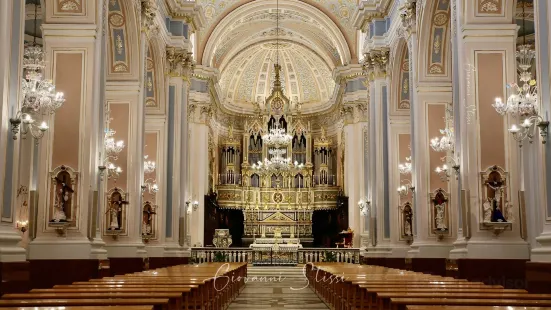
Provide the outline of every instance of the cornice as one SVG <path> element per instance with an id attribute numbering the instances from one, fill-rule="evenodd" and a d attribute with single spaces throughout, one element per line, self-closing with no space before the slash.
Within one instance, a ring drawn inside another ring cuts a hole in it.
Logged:
<path id="1" fill-rule="evenodd" d="M 167 3 L 169 13 L 173 19 L 178 20 L 182 20 L 191 25 L 192 25 L 194 31 L 198 31 L 206 25 L 206 18 L 202 6 L 195 1 L 170 0 L 166 0 L 166 5 Z"/>

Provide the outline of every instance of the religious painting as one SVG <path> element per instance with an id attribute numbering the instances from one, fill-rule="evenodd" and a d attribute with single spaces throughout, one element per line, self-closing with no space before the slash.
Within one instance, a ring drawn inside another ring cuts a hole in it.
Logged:
<path id="1" fill-rule="evenodd" d="M 142 212 L 142 238 L 147 239 L 156 239 L 156 212 L 157 206 L 153 205 L 153 203 L 149 201 L 145 201 L 143 205 Z"/>
<path id="2" fill-rule="evenodd" d="M 67 166 L 61 165 L 50 172 L 50 197 L 49 220 L 50 223 L 72 222 L 71 226 L 76 226 L 76 216 L 78 213 L 78 172 Z"/>
<path id="3" fill-rule="evenodd" d="M 436 233 L 440 234 L 448 232 L 450 228 L 449 218 L 449 206 L 448 195 L 443 189 L 439 188 L 430 195 L 431 201 L 431 230 Z"/>
<path id="4" fill-rule="evenodd" d="M 127 195 L 122 189 L 115 187 L 108 192 L 106 196 L 107 200 L 105 204 L 106 208 L 104 216 L 104 235 L 117 235 L 126 233 L 126 207 L 128 203 L 126 196 Z"/>

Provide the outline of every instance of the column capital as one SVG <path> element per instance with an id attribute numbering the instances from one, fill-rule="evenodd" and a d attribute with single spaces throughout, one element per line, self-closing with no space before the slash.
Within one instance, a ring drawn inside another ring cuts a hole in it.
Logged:
<path id="1" fill-rule="evenodd" d="M 404 0 L 403 4 L 400 8 L 400 16 L 402 24 L 402 36 L 408 38 L 411 34 L 416 32 L 417 20 L 418 12 L 422 5 L 422 0 Z"/>
<path id="2" fill-rule="evenodd" d="M 158 8 L 155 0 L 140 0 L 139 7 L 141 14 L 141 30 L 147 33 L 155 28 L 155 19 L 158 12 Z"/>
<path id="3" fill-rule="evenodd" d="M 188 118 L 189 122 L 194 123 L 204 124 L 208 124 L 214 112 L 209 102 L 201 101 L 197 101 L 192 98 L 190 98 L 189 108 L 188 113 Z"/>
<path id="4" fill-rule="evenodd" d="M 172 47 L 167 49 L 166 53 L 167 65 L 167 72 L 169 76 L 174 77 L 180 77 L 184 80 L 189 82 L 194 70 L 195 66 L 193 59 L 192 53 L 188 51 L 181 49 L 177 49 Z"/>
<path id="5" fill-rule="evenodd" d="M 387 77 L 389 62 L 390 52 L 389 48 L 384 47 L 384 48 L 375 49 L 368 52 L 364 54 L 364 60 L 362 64 L 362 70 L 368 81 L 371 81 L 375 79 L 379 78 L 383 79 Z"/>

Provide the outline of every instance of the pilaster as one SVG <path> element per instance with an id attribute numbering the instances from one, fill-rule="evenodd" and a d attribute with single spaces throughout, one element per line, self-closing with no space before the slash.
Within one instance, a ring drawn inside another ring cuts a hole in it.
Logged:
<path id="1" fill-rule="evenodd" d="M 98 3 L 86 0 L 78 11 L 67 11 L 50 0 L 45 2 L 46 12 L 45 22 L 42 26 L 44 47 L 47 61 L 46 78 L 51 78 L 56 86 L 57 90 L 65 93 L 66 101 L 54 116 L 49 117 L 49 129 L 41 140 L 39 148 L 37 190 L 38 200 L 38 215 L 36 219 L 36 237 L 29 245 L 29 259 L 82 259 L 91 258 L 90 230 L 89 213 L 92 207 L 94 185 L 97 181 L 97 159 L 98 153 L 96 140 L 99 133 L 97 122 L 98 112 L 94 103 L 94 86 L 98 87 L 96 60 L 93 56 L 99 43 L 96 39 Z M 62 212 L 67 219 L 66 225 L 55 222 L 60 212 L 59 204 L 64 200 Z M 70 35 L 66 29 L 71 29 Z"/>
<path id="2" fill-rule="evenodd" d="M 23 44 L 23 32 L 25 3 L 21 0 L 7 1 L 0 3 L 0 42 L 4 42 L 0 48 L 0 151 L 0 197 L 2 204 L 0 227 L 0 262 L 18 262 L 27 260 L 25 249 L 17 245 L 22 239 L 19 231 L 15 230 L 15 222 L 18 218 L 14 204 L 18 181 L 16 177 L 19 160 L 17 143 L 12 138 L 12 133 L 9 127 L 9 118 L 14 116 L 18 106 L 21 71 L 20 67 Z M 30 165 L 30 161 L 27 161 L 27 169 Z"/>
<path id="3" fill-rule="evenodd" d="M 460 181 L 462 192 L 466 199 L 462 203 L 463 212 L 468 215 L 462 219 L 467 230 L 462 231 L 463 236 L 454 244 L 455 248 L 450 253 L 450 258 L 482 258 L 527 259 L 529 255 L 528 244 L 520 238 L 520 223 L 517 216 L 519 208 L 519 192 L 521 188 L 521 171 L 517 144 L 507 130 L 513 122 L 497 114 L 492 105 L 496 97 L 505 98 L 505 84 L 516 79 L 515 47 L 517 26 L 500 19 L 493 23 L 488 23 L 487 17 L 466 18 L 457 15 L 458 48 L 460 75 L 459 84 L 460 88 L 459 101 L 461 105 L 458 116 L 460 132 L 455 134 L 462 137 L 459 149 Z M 504 198 L 501 204 L 501 209 L 506 217 L 510 218 L 503 231 L 495 226 L 487 217 L 487 197 L 489 193 L 496 193 L 487 186 L 487 176 L 490 171 L 497 171 L 506 182 L 503 192 Z M 470 12 L 472 3 L 457 2 L 457 12 Z"/>

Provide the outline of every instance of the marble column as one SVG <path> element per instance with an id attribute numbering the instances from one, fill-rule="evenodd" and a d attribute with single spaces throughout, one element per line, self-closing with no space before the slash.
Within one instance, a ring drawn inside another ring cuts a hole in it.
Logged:
<path id="1" fill-rule="evenodd" d="M 187 237 L 194 246 L 204 245 L 204 215 L 205 201 L 204 197 L 208 192 L 208 155 L 209 127 L 208 125 L 211 115 L 210 101 L 199 101 L 191 100 L 189 112 L 190 131 L 189 135 L 190 147 L 188 150 L 189 156 L 189 163 L 193 163 L 189 168 L 189 197 L 192 202 L 197 201 L 199 206 L 193 207 L 191 204 L 188 208 L 189 219 L 187 223 L 189 226 L 186 231 Z"/>
<path id="2" fill-rule="evenodd" d="M 19 262 L 26 260 L 26 250 L 17 245 L 22 239 L 19 231 L 15 230 L 16 212 L 14 205 L 19 183 L 15 177 L 19 156 L 14 156 L 17 148 L 17 143 L 12 138 L 12 133 L 9 124 L 9 118 L 14 117 L 18 106 L 19 83 L 21 76 L 20 58 L 23 48 L 23 38 L 25 7 L 25 1 L 21 0 L 5 1 L 0 3 L 0 39 L 3 43 L 0 47 L 0 125 L 0 173 L 0 197 L 2 204 L 0 227 L 0 263 Z M 30 170 L 30 159 L 26 168 Z M 29 187 L 28 183 L 23 186 Z"/>

